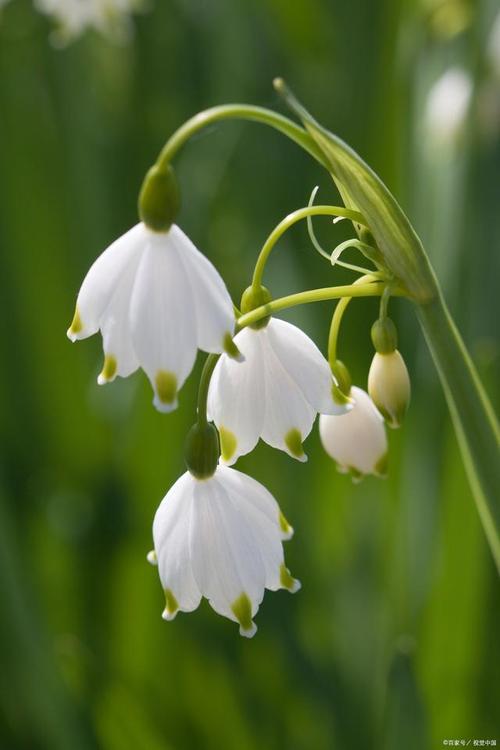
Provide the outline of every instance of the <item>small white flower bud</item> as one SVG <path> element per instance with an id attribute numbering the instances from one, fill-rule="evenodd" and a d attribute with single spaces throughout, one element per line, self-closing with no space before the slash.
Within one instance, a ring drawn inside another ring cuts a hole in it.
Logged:
<path id="1" fill-rule="evenodd" d="M 400 353 L 397 349 L 392 352 L 384 354 L 376 353 L 373 358 L 368 377 L 368 391 L 372 400 L 385 419 L 388 425 L 393 428 L 400 427 L 409 404 L 411 392 L 411 386 L 408 371 Z"/>
<path id="2" fill-rule="evenodd" d="M 319 427 L 321 441 L 326 452 L 336 462 L 338 470 L 342 473 L 350 473 L 354 481 L 359 481 L 365 474 L 373 474 L 377 476 L 385 476 L 387 469 L 387 437 L 382 417 L 365 391 L 353 385 L 350 395 L 354 401 L 352 410 L 343 415 L 335 416 L 320 414 Z"/>

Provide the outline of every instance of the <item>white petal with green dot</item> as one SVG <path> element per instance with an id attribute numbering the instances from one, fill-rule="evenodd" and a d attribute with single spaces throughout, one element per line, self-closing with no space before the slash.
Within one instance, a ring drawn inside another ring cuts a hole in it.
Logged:
<path id="1" fill-rule="evenodd" d="M 206 352 L 219 353 L 223 351 L 226 337 L 231 338 L 234 332 L 235 320 L 233 304 L 224 282 L 220 275 L 213 265 L 194 245 L 178 226 L 173 225 L 168 234 L 171 244 L 176 247 L 180 259 L 184 267 L 190 286 L 191 291 L 190 300 L 195 309 L 197 332 L 197 346 Z"/>
<path id="2" fill-rule="evenodd" d="M 112 298 L 125 276 L 136 268 L 140 259 L 141 248 L 146 238 L 147 230 L 139 223 L 110 245 L 95 261 L 87 273 L 78 294 L 74 319 L 67 333 L 71 340 L 83 339 L 97 332 Z"/>
<path id="3" fill-rule="evenodd" d="M 335 403 L 332 397 L 332 389 L 333 381 L 329 364 L 316 345 L 300 328 L 280 319 L 273 318 L 266 329 L 269 342 L 275 354 L 285 370 L 295 382 L 310 405 L 319 413 L 336 414 L 345 413 L 350 408 Z"/>
<path id="4" fill-rule="evenodd" d="M 291 456 L 301 461 L 306 461 L 307 457 L 302 447 L 302 443 L 310 432 L 316 416 L 316 411 L 306 398 L 303 392 L 294 379 L 287 371 L 275 353 L 273 344 L 267 333 L 267 328 L 262 333 L 263 366 L 265 370 L 266 407 L 262 437 L 265 442 L 274 447 L 285 451 Z M 276 322 L 272 320 L 269 325 Z"/>
<path id="5" fill-rule="evenodd" d="M 129 309 L 131 294 L 137 271 L 137 264 L 130 264 L 122 276 L 119 283 L 114 289 L 100 323 L 105 357 L 103 367 L 98 379 L 99 384 L 111 382 L 117 376 L 126 377 L 138 369 L 139 363 L 132 344 L 129 319 Z"/>
<path id="6" fill-rule="evenodd" d="M 197 480 L 188 472 L 181 477 L 167 494 L 157 512 L 153 526 L 154 547 L 165 598 L 163 613 L 164 619 L 172 619 L 178 611 L 189 611 L 197 606 L 201 597 L 206 597 L 215 611 L 239 624 L 242 636 L 250 637 L 257 631 L 253 619 L 257 612 L 266 588 L 273 590 L 284 588 L 290 591 L 296 591 L 300 584 L 292 578 L 285 565 L 282 544 L 284 534 L 282 516 L 275 500 L 265 488 L 253 479 L 226 466 L 219 465 L 214 475 L 207 480 Z M 287 532 L 291 527 L 286 523 Z"/>
<path id="7" fill-rule="evenodd" d="M 259 332 L 248 328 L 239 332 L 235 338 L 236 345 L 244 357 L 244 362 L 239 362 L 225 354 L 220 357 L 211 379 L 208 400 L 208 413 L 219 429 L 223 462 L 229 465 L 235 462 L 239 456 L 250 452 L 255 446 L 263 430 L 265 405 L 265 373 L 263 368 Z"/>
<path id="8" fill-rule="evenodd" d="M 264 329 L 242 329 L 233 340 L 246 359 L 239 364 L 223 354 L 215 367 L 210 386 L 208 404 L 209 415 L 217 425 L 221 436 L 222 460 L 228 464 L 252 450 L 259 437 L 301 461 L 307 460 L 301 444 L 310 432 L 319 406 L 333 413 L 345 413 L 347 407 L 335 405 L 332 398 L 333 381 L 328 364 L 312 341 L 295 326 L 273 318 Z"/>
<path id="9" fill-rule="evenodd" d="M 364 474 L 374 474 L 380 476 L 385 475 L 388 445 L 383 419 L 367 393 L 354 385 L 351 390 L 351 395 L 354 400 L 353 408 L 348 413 L 339 416 L 321 415 L 319 422 L 320 437 L 325 450 L 334 460 L 342 472 L 350 472 L 355 480 L 359 480 Z"/>
<path id="10" fill-rule="evenodd" d="M 197 345 L 196 318 L 188 275 L 180 257 L 181 251 L 176 244 L 170 241 L 171 232 L 164 234 L 150 233 L 150 239 L 144 249 L 134 284 L 130 305 L 130 321 L 133 347 L 142 367 L 148 375 L 155 393 L 154 404 L 160 411 L 171 411 L 176 405 L 176 393 L 169 387 L 163 387 L 168 380 L 172 383 L 175 377 L 176 388 L 180 389 L 191 370 L 195 361 Z"/>
<path id="11" fill-rule="evenodd" d="M 190 539 L 193 508 L 193 477 L 187 472 L 175 483 L 158 508 L 153 523 L 153 532 L 154 548 L 160 577 L 165 594 L 164 619 L 172 619 L 179 610 L 188 612 L 197 608 L 201 599 L 201 593 L 194 579 L 191 562 Z M 178 605 L 174 608 L 168 606 L 174 601 Z"/>

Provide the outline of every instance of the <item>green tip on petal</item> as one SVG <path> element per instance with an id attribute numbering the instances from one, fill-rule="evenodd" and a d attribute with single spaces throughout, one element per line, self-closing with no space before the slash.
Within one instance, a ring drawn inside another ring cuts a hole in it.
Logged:
<path id="1" fill-rule="evenodd" d="M 173 619 L 179 610 L 179 606 L 177 601 L 173 593 L 170 589 L 165 589 L 165 594 L 166 606 L 162 616 L 164 619 L 169 620 Z"/>
<path id="2" fill-rule="evenodd" d="M 175 408 L 177 395 L 177 379 L 174 373 L 168 371 L 160 370 L 156 373 L 155 382 L 155 387 L 156 395 L 155 404 L 161 411 L 163 406 L 167 410 Z"/>
<path id="3" fill-rule="evenodd" d="M 354 484 L 358 484 L 363 480 L 364 476 L 363 472 L 354 467 L 350 466 L 349 468 L 348 466 L 348 472 L 350 473 L 352 481 Z"/>
<path id="4" fill-rule="evenodd" d="M 158 561 L 156 553 L 154 549 L 149 552 L 148 553 L 146 557 L 147 560 L 151 565 L 156 566 L 158 565 Z"/>
<path id="5" fill-rule="evenodd" d="M 280 528 L 286 539 L 290 539 L 294 532 L 293 528 L 289 523 L 283 513 L 280 510 L 279 517 L 279 522 Z"/>
<path id="6" fill-rule="evenodd" d="M 280 582 L 282 587 L 286 589 L 292 593 L 294 593 L 300 589 L 301 585 L 299 581 L 291 576 L 290 572 L 283 562 L 280 567 Z"/>
<path id="7" fill-rule="evenodd" d="M 252 620 L 252 608 L 250 600 L 244 591 L 231 605 L 231 609 L 240 625 L 240 635 L 247 637 L 252 637 L 255 633 L 257 629 Z"/>
<path id="8" fill-rule="evenodd" d="M 107 383 L 113 380 L 117 373 L 117 361 L 115 355 L 105 354 L 104 362 L 102 370 L 98 377 L 97 381 L 99 385 Z"/>
<path id="9" fill-rule="evenodd" d="M 74 342 L 77 338 L 78 334 L 83 330 L 83 325 L 78 307 L 76 307 L 73 319 L 71 325 L 67 331 L 67 335 L 70 340 Z"/>
<path id="10" fill-rule="evenodd" d="M 303 462 L 307 461 L 307 457 L 303 450 L 302 441 L 302 436 L 299 430 L 295 428 L 293 428 L 287 432 L 284 439 L 285 445 L 292 456 Z"/>
<path id="11" fill-rule="evenodd" d="M 245 358 L 236 345 L 230 333 L 228 332 L 224 335 L 223 342 L 223 350 L 230 358 L 234 359 L 239 362 L 243 362 Z"/>
<path id="12" fill-rule="evenodd" d="M 388 473 L 388 453 L 385 453 L 377 462 L 374 468 L 374 473 L 376 477 L 382 478 L 386 478 Z"/>
<path id="13" fill-rule="evenodd" d="M 221 452 L 221 456 L 224 462 L 229 462 L 235 454 L 237 447 L 237 440 L 236 436 L 233 432 L 220 425 L 219 430 Z"/>

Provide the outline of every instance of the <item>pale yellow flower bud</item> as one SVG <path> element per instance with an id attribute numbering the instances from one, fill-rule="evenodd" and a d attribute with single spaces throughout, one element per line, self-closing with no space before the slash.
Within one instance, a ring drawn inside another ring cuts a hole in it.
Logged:
<path id="1" fill-rule="evenodd" d="M 376 353 L 373 358 L 368 377 L 368 391 L 372 400 L 385 419 L 388 425 L 393 428 L 398 428 L 402 422 L 410 401 L 411 389 L 408 371 L 400 353 L 397 349 L 387 354 Z"/>

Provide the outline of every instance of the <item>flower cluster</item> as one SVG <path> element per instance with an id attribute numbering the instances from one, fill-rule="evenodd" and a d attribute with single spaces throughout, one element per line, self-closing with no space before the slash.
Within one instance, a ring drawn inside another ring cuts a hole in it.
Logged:
<path id="1" fill-rule="evenodd" d="M 368 393 L 352 384 L 347 370 L 331 349 L 328 361 L 311 339 L 297 327 L 274 317 L 271 295 L 260 283 L 258 265 L 252 283 L 243 294 L 239 314 L 218 271 L 173 221 L 178 208 L 177 190 L 172 167 L 159 165 L 148 172 L 140 197 L 140 222 L 108 247 L 90 268 L 81 287 L 68 336 L 73 342 L 101 331 L 105 361 L 97 382 L 102 385 L 142 368 L 152 384 L 155 408 L 166 413 L 177 407 L 177 393 L 192 370 L 198 348 L 209 353 L 200 384 L 197 420 L 186 439 L 186 472 L 167 493 L 157 511 L 153 526 L 154 547 L 147 559 L 157 565 L 165 596 L 164 619 L 171 620 L 179 611 L 194 611 L 204 596 L 216 612 L 239 623 L 241 634 L 250 638 L 257 630 L 253 621 L 266 589 L 297 591 L 301 584 L 293 578 L 284 561 L 283 541 L 291 538 L 293 531 L 272 495 L 260 483 L 229 466 L 254 448 L 259 439 L 301 461 L 307 460 L 303 445 L 318 415 L 321 441 L 341 472 L 350 472 L 355 481 L 367 474 L 385 475 L 387 464 L 387 442 L 384 420 L 393 428 L 400 425 L 409 400 L 409 376 L 396 346 L 396 329 L 386 313 L 389 286 L 381 285 L 382 270 L 367 278 L 384 291 L 379 320 L 373 325 L 372 338 L 376 351 L 368 378 Z M 336 341 L 338 312 L 331 323 Z"/>

